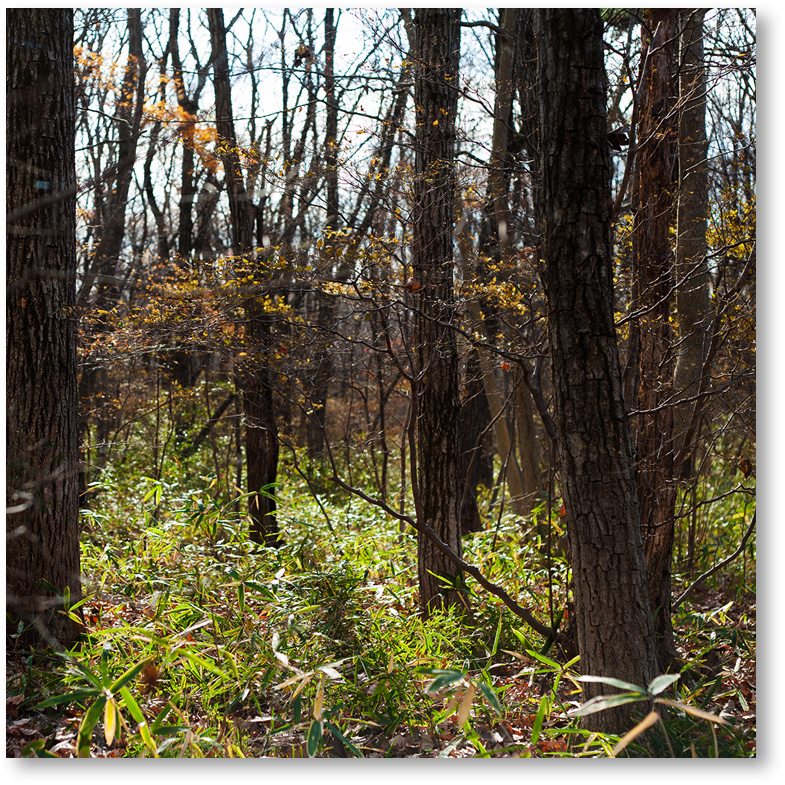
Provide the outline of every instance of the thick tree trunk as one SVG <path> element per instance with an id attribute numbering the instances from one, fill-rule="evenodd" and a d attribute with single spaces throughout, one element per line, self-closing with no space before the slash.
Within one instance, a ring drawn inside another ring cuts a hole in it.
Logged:
<path id="1" fill-rule="evenodd" d="M 418 519 L 428 523 L 455 554 L 461 555 L 460 501 L 463 484 L 459 469 L 457 422 L 460 409 L 458 359 L 455 332 L 447 325 L 454 320 L 453 260 L 454 154 L 460 36 L 460 9 L 418 8 L 415 13 L 416 43 L 415 69 L 416 139 L 412 264 L 414 276 L 422 284 L 416 295 L 414 327 L 417 407 Z M 460 603 L 458 592 L 446 587 L 445 581 L 456 585 L 461 572 L 422 533 L 418 533 L 418 562 L 421 612 L 427 617 L 433 609 Z"/>
<path id="2" fill-rule="evenodd" d="M 643 686 L 657 674 L 657 669 L 630 438 L 627 426 L 613 313 L 610 165 L 606 123 L 606 96 L 602 40 L 603 24 L 598 10 L 547 9 L 535 13 L 539 52 L 541 148 L 544 221 L 543 254 L 554 393 L 554 420 L 558 437 L 558 468 L 569 521 L 568 534 L 573 569 L 577 634 L 582 673 L 619 678 Z M 594 730 L 618 732 L 630 729 L 635 712 L 628 705 L 586 716 L 586 725 Z M 612 689 L 588 683 L 584 689 L 585 699 Z"/>
<path id="3" fill-rule="evenodd" d="M 25 8 L 7 11 L 7 332 L 6 390 L 7 394 L 7 607 L 12 617 L 32 624 L 32 630 L 19 641 L 27 645 L 42 639 L 49 646 L 69 645 L 80 630 L 62 611 L 66 593 L 73 604 L 81 599 L 78 511 L 79 452 L 75 304 L 76 247 L 75 242 L 75 114 L 73 68 L 73 10 Z"/>
<path id="4" fill-rule="evenodd" d="M 246 319 L 245 328 L 249 358 L 243 365 L 237 377 L 244 404 L 247 483 L 247 491 L 255 494 L 248 505 L 251 522 L 250 536 L 253 541 L 276 546 L 281 543 L 275 512 L 275 501 L 268 494 L 273 493 L 277 475 L 279 443 L 274 413 L 271 372 L 268 366 L 271 332 L 270 318 L 254 297 L 245 302 Z M 222 155 L 233 231 L 233 251 L 238 265 L 246 266 L 252 262 L 243 258 L 251 255 L 254 229 L 254 214 L 242 178 L 234 128 L 223 13 L 222 9 L 207 9 L 212 46 L 216 110 L 216 123 L 218 134 L 227 149 Z"/>
<path id="5" fill-rule="evenodd" d="M 673 9 L 656 9 L 645 12 L 642 90 L 637 137 L 639 141 L 638 207 L 634 224 L 636 254 L 634 264 L 638 297 L 633 307 L 641 312 L 638 322 L 640 330 L 640 379 L 637 400 L 638 417 L 637 448 L 639 459 L 637 478 L 641 523 L 646 554 L 650 599 L 654 615 L 660 666 L 664 670 L 675 656 L 671 618 L 671 567 L 674 533 L 674 510 L 676 494 L 673 461 L 673 337 L 670 319 L 674 267 L 669 233 L 673 207 L 674 119 L 671 80 L 677 11 Z M 650 41 L 647 37 L 647 28 L 654 33 Z"/>

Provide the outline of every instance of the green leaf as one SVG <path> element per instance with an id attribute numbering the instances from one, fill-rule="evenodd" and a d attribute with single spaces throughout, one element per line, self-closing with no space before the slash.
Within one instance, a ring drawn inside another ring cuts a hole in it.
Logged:
<path id="1" fill-rule="evenodd" d="M 614 695 L 600 696 L 591 699 L 577 709 L 573 709 L 568 712 L 568 716 L 583 716 L 619 705 L 643 700 L 648 697 L 637 692 L 629 692 Z"/>
<path id="2" fill-rule="evenodd" d="M 643 688 L 638 686 L 615 678 L 589 675 L 583 675 L 576 678 L 577 681 L 582 682 L 602 683 L 640 694 L 645 696 L 649 693 Z"/>
<path id="3" fill-rule="evenodd" d="M 123 687 L 140 673 L 151 660 L 151 658 L 146 658 L 128 669 L 117 679 L 111 685 L 109 689 L 113 694 L 118 693 Z"/>
<path id="4" fill-rule="evenodd" d="M 526 652 L 528 654 L 532 657 L 547 665 L 555 670 L 560 671 L 562 670 L 562 666 L 558 663 L 544 655 L 532 649 L 527 649 Z"/>
<path id="5" fill-rule="evenodd" d="M 680 674 L 665 674 L 657 677 L 649 684 L 648 691 L 650 695 L 656 695 L 660 693 L 680 678 Z"/>
<path id="6" fill-rule="evenodd" d="M 501 614 L 499 616 L 496 633 L 492 649 L 490 653 L 491 657 L 495 656 L 497 652 L 502 628 L 502 624 L 503 618 Z"/>
<path id="7" fill-rule="evenodd" d="M 137 702 L 126 687 L 122 687 L 120 693 L 126 705 L 137 724 L 139 733 L 143 741 L 151 751 L 154 757 L 158 757 L 156 746 L 151 736 L 147 722 Z"/>
<path id="8" fill-rule="evenodd" d="M 44 748 L 45 743 L 45 739 L 36 739 L 25 746 L 22 752 L 25 757 L 29 757 L 34 756 L 40 758 L 60 758 L 55 754 L 50 752 Z"/>
<path id="9" fill-rule="evenodd" d="M 501 715 L 503 712 L 502 707 L 497 694 L 491 686 L 485 683 L 480 683 L 479 688 L 482 692 L 485 698 L 497 714 Z"/>
<path id="10" fill-rule="evenodd" d="M 535 648 L 534 645 L 525 634 L 521 631 L 513 628 L 512 630 L 513 634 L 517 637 L 522 644 L 523 644 L 524 650 L 531 650 Z"/>
<path id="11" fill-rule="evenodd" d="M 77 742 L 77 757 L 84 758 L 90 758 L 91 739 L 92 733 L 95 726 L 100 718 L 107 700 L 107 696 L 101 696 L 90 707 L 83 716 L 78 733 Z"/>
<path id="12" fill-rule="evenodd" d="M 309 757 L 313 758 L 317 752 L 323 736 L 323 722 L 315 720 L 311 724 L 307 738 L 307 753 Z"/>
<path id="13" fill-rule="evenodd" d="M 426 688 L 426 693 L 432 694 L 448 687 L 466 677 L 464 672 L 452 669 L 415 668 L 415 672 L 420 674 L 434 676 L 433 680 Z"/>
<path id="14" fill-rule="evenodd" d="M 224 680 L 230 680 L 232 678 L 209 661 L 185 649 L 182 650 L 182 655 L 194 664 L 204 668 L 212 672 L 220 677 Z"/>
<path id="15" fill-rule="evenodd" d="M 531 744 L 535 745 L 538 741 L 545 714 L 549 701 L 547 696 L 543 696 L 540 702 L 536 716 L 532 725 L 532 731 Z"/>
<path id="16" fill-rule="evenodd" d="M 100 689 L 88 689 L 76 691 L 62 695 L 51 697 L 39 703 L 32 707 L 33 710 L 38 710 L 52 706 L 65 703 L 78 702 L 88 698 L 96 698 L 104 692 Z"/>
<path id="17" fill-rule="evenodd" d="M 98 675 L 96 674 L 86 665 L 77 660 L 72 660 L 72 664 L 76 666 L 93 686 L 97 688 L 100 692 L 104 688 Z"/>
<path id="18" fill-rule="evenodd" d="M 162 724 L 173 708 L 171 704 L 167 703 L 161 710 L 156 717 L 151 726 L 152 733 L 158 735 L 162 726 Z"/>
<path id="19" fill-rule="evenodd" d="M 331 722 L 325 721 L 324 725 L 329 729 L 332 734 L 342 741 L 345 746 L 357 757 L 362 758 L 364 757 L 361 751 L 357 748 L 355 744 L 339 731 L 337 727 Z"/>
<path id="20" fill-rule="evenodd" d="M 108 665 L 113 652 L 112 649 L 111 642 L 107 641 L 103 645 L 101 656 L 100 671 L 101 669 L 101 682 L 103 687 L 108 688 L 110 684 Z"/>
<path id="21" fill-rule="evenodd" d="M 571 659 L 566 663 L 563 666 L 563 670 L 566 671 L 576 663 L 580 660 L 580 655 L 577 655 Z"/>

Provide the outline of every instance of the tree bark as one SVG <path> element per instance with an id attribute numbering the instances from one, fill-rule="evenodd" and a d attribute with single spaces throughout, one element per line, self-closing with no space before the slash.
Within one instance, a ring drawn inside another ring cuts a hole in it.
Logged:
<path id="1" fill-rule="evenodd" d="M 61 611 L 69 594 L 71 605 L 81 599 L 78 500 L 79 453 L 75 303 L 76 299 L 76 236 L 75 111 L 73 65 L 73 10 L 24 8 L 7 10 L 7 209 L 11 216 L 22 208 L 33 208 L 7 223 L 7 355 L 6 378 L 7 406 L 7 607 L 12 616 L 32 626 L 17 642 L 26 645 L 41 641 L 56 648 L 73 642 L 80 627 Z"/>
<path id="2" fill-rule="evenodd" d="M 676 9 L 653 9 L 646 12 L 643 33 L 642 72 L 640 76 L 642 88 L 637 136 L 639 141 L 638 204 L 634 222 L 635 243 L 634 274 L 637 280 L 637 299 L 633 306 L 639 312 L 640 374 L 637 402 L 638 415 L 637 446 L 639 461 L 637 480 L 642 530 L 646 554 L 650 601 L 654 615 L 660 666 L 664 671 L 675 656 L 671 618 L 671 566 L 674 536 L 674 510 L 676 495 L 673 460 L 673 336 L 670 318 L 674 266 L 669 233 L 673 206 L 674 116 L 671 83 L 673 48 L 676 39 Z"/>
<path id="3" fill-rule="evenodd" d="M 539 52 L 541 152 L 544 231 L 543 257 L 554 395 L 554 420 L 558 437 L 558 469 L 568 517 L 568 536 L 573 568 L 577 635 L 583 673 L 618 678 L 645 686 L 657 673 L 652 620 L 649 604 L 631 445 L 627 424 L 614 319 L 611 224 L 610 154 L 606 134 L 606 98 L 601 19 L 598 9 L 548 9 L 534 12 Z M 629 730 L 636 710 L 627 705 L 586 716 L 589 729 L 616 732 Z M 587 699 L 610 689 L 586 683 L 583 696 Z"/>
<path id="4" fill-rule="evenodd" d="M 460 38 L 460 9 L 420 8 L 416 9 L 415 99 L 416 111 L 414 210 L 412 248 L 412 272 L 422 287 L 415 293 L 416 311 L 414 326 L 417 413 L 418 519 L 426 521 L 455 554 L 461 555 L 460 501 L 463 485 L 459 470 L 457 422 L 460 409 L 458 394 L 458 357 L 455 333 L 449 326 L 455 315 L 453 280 L 454 156 Z M 447 585 L 456 585 L 462 573 L 422 532 L 418 532 L 418 564 L 421 613 L 426 617 L 435 609 L 460 603 L 459 592 Z"/>
<path id="5" fill-rule="evenodd" d="M 682 399 L 695 396 L 700 386 L 700 376 L 708 348 L 711 330 L 710 279 L 707 261 L 708 172 L 706 123 L 706 76 L 703 58 L 703 20 L 706 9 L 683 9 L 680 15 L 681 33 L 681 62 L 679 73 L 680 108 L 678 137 L 679 183 L 677 220 L 676 272 L 677 276 L 676 305 L 679 341 L 674 377 L 675 389 Z M 679 450 L 684 449 L 684 435 L 696 407 L 700 408 L 700 401 L 680 405 L 674 412 L 674 434 Z M 689 459 L 684 464 L 689 475 L 691 463 Z"/>

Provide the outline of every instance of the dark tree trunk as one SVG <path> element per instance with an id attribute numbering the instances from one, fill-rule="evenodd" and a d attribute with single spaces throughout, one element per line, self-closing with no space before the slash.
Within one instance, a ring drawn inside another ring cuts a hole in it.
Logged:
<path id="1" fill-rule="evenodd" d="M 482 379 L 482 369 L 476 349 L 471 349 L 467 359 L 459 421 L 458 447 L 460 458 L 460 473 L 464 483 L 461 498 L 461 526 L 462 534 L 480 531 L 482 526 L 476 499 L 476 490 L 479 483 L 489 488 L 493 486 L 493 463 L 490 451 L 490 433 L 486 432 L 491 420 L 491 415 Z"/>
<path id="2" fill-rule="evenodd" d="M 244 404 L 247 483 L 247 491 L 255 494 L 248 505 L 251 522 L 250 536 L 253 541 L 276 546 L 281 543 L 275 512 L 275 500 L 266 494 L 273 493 L 277 475 L 279 445 L 274 413 L 271 373 L 268 364 L 271 332 L 270 317 L 252 296 L 245 302 L 246 320 L 245 328 L 250 358 L 242 366 L 237 377 Z M 229 199 L 233 237 L 233 250 L 236 264 L 245 264 L 240 260 L 252 252 L 254 216 L 241 174 L 234 129 L 224 21 L 222 9 L 207 9 L 213 53 L 214 82 L 216 99 L 216 123 L 218 134 L 227 149 L 223 156 L 226 186 Z"/>
<path id="3" fill-rule="evenodd" d="M 645 686 L 657 673 L 653 627 L 649 603 L 631 444 L 627 425 L 614 320 L 611 225 L 610 155 L 606 134 L 606 99 L 601 18 L 598 9 L 549 9 L 535 12 L 539 51 L 541 150 L 544 221 L 543 255 L 554 395 L 554 418 L 558 439 L 558 469 L 569 522 L 568 533 L 574 579 L 575 617 L 582 673 L 618 678 Z M 594 730 L 620 732 L 630 729 L 634 714 L 628 705 L 586 716 L 586 725 Z M 584 698 L 613 690 L 602 685 L 586 684 Z"/>
<path id="4" fill-rule="evenodd" d="M 416 41 L 415 72 L 416 138 L 412 263 L 414 276 L 422 285 L 416 293 L 414 328 L 417 403 L 418 518 L 428 523 L 455 554 L 461 555 L 460 502 L 463 480 L 459 471 L 457 422 L 460 409 L 457 347 L 454 330 L 447 326 L 455 316 L 453 281 L 454 155 L 460 37 L 460 9 L 418 8 L 415 14 Z M 420 608 L 425 617 L 434 609 L 461 602 L 456 591 L 446 588 L 445 580 L 454 585 L 461 573 L 421 532 L 418 536 Z"/>
<path id="5" fill-rule="evenodd" d="M 77 625 L 61 612 L 67 592 L 72 604 L 81 599 L 78 511 L 79 454 L 75 304 L 76 247 L 75 114 L 73 70 L 73 10 L 25 8 L 7 11 L 7 351 L 6 382 L 7 404 L 7 607 L 12 617 L 32 624 L 32 630 L 19 641 L 26 645 L 41 640 L 48 646 L 69 645 L 80 631 Z"/>
<path id="6" fill-rule="evenodd" d="M 190 259 L 193 246 L 193 205 L 195 196 L 194 177 L 195 156 L 194 151 L 194 131 L 198 107 L 197 102 L 186 94 L 178 43 L 180 8 L 171 8 L 170 13 L 170 28 L 169 49 L 172 57 L 173 73 L 178 104 L 186 116 L 179 131 L 183 142 L 180 199 L 178 209 L 178 254 L 184 259 Z"/>
<path id="7" fill-rule="evenodd" d="M 671 89 L 672 62 L 677 35 L 676 23 L 677 11 L 672 8 L 646 11 L 643 54 L 645 69 L 641 74 L 642 92 L 637 133 L 639 144 L 638 206 L 634 224 L 636 254 L 633 269 L 637 280 L 635 309 L 643 312 L 638 321 L 640 337 L 640 377 L 636 407 L 640 411 L 637 429 L 637 448 L 639 459 L 637 478 L 641 523 L 646 554 L 650 599 L 654 615 L 660 666 L 664 671 L 675 656 L 671 618 L 671 566 L 674 536 L 674 510 L 676 494 L 673 466 L 673 337 L 670 319 L 674 264 L 669 233 L 673 208 L 674 116 Z M 653 39 L 647 40 L 647 28 L 653 32 Z"/>

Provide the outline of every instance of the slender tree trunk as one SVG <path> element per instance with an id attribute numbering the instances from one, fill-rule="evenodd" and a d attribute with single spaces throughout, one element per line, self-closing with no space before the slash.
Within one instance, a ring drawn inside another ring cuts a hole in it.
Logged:
<path id="1" fill-rule="evenodd" d="M 683 9 L 680 14 L 681 36 L 681 61 L 679 76 L 680 109 L 678 139 L 679 182 L 677 222 L 676 272 L 677 276 L 676 305 L 679 340 L 674 381 L 675 390 L 683 399 L 695 396 L 699 390 L 701 369 L 707 353 L 711 330 L 710 279 L 707 261 L 708 171 L 706 122 L 706 76 L 703 58 L 703 20 L 706 9 Z M 700 401 L 678 406 L 674 413 L 674 434 L 678 449 L 683 449 L 684 433 Z M 691 460 L 687 460 L 684 473 L 676 466 L 676 472 L 690 474 Z"/>
<path id="2" fill-rule="evenodd" d="M 329 268 L 327 274 L 332 276 L 336 249 L 340 244 L 336 234 L 340 228 L 338 177 L 338 107 L 335 89 L 334 63 L 336 32 L 333 8 L 327 8 L 325 12 L 325 54 L 324 86 L 326 101 L 324 152 L 326 191 L 326 217 L 324 235 L 323 257 Z M 309 455 L 316 458 L 323 453 L 325 445 L 325 432 L 329 387 L 332 375 L 332 341 L 327 336 L 315 359 L 315 372 L 310 379 L 311 387 L 310 398 L 311 408 L 306 425 L 306 439 Z M 335 310 L 335 296 L 317 292 L 317 322 L 321 330 L 330 330 Z M 348 271 L 341 271 L 345 274 L 337 277 L 348 277 Z"/>
<path id="3" fill-rule="evenodd" d="M 7 607 L 13 619 L 21 619 L 33 628 L 18 641 L 26 645 L 41 641 L 55 647 L 72 643 L 80 629 L 62 610 L 67 594 L 72 604 L 81 599 L 78 505 L 79 454 L 75 302 L 76 244 L 75 106 L 73 72 L 73 10 L 24 8 L 7 11 L 7 301 L 6 360 L 7 426 L 7 551 Z M 16 624 L 8 624 L 8 633 L 16 632 Z"/>
<path id="4" fill-rule="evenodd" d="M 459 470 L 457 422 L 460 409 L 458 394 L 458 359 L 455 332 L 447 325 L 454 320 L 453 259 L 454 155 L 460 37 L 460 9 L 418 8 L 415 13 L 416 44 L 415 71 L 416 139 L 412 268 L 421 288 L 415 293 L 416 311 L 414 328 L 417 408 L 418 519 L 426 521 L 455 554 L 461 555 L 460 500 L 463 485 Z M 422 533 L 418 533 L 418 561 L 421 613 L 427 617 L 433 609 L 460 603 L 458 592 L 448 587 L 460 578 L 459 570 Z"/>
<path id="5" fill-rule="evenodd" d="M 526 515 L 530 514 L 542 492 L 540 476 L 539 455 L 534 424 L 534 416 L 531 394 L 524 381 L 522 372 L 518 369 L 515 380 L 515 412 L 516 434 L 519 451 L 521 480 L 524 491 L 523 505 Z"/>
<path id="6" fill-rule="evenodd" d="M 465 376 L 462 386 L 462 398 L 459 423 L 458 443 L 460 458 L 460 472 L 464 482 L 461 498 L 461 529 L 463 534 L 482 530 L 482 525 L 477 504 L 476 493 L 477 485 L 481 483 L 490 488 L 493 484 L 493 463 L 489 448 L 490 434 L 485 433 L 491 419 L 490 411 L 482 381 L 482 371 L 477 350 L 471 347 L 467 356 Z"/>
<path id="7" fill-rule="evenodd" d="M 243 364 L 237 377 L 244 404 L 247 482 L 247 492 L 256 494 L 249 503 L 251 522 L 250 536 L 253 541 L 275 546 L 282 544 L 275 515 L 274 485 L 276 481 L 279 447 L 273 404 L 272 378 L 267 357 L 271 350 L 271 318 L 253 297 L 245 302 L 246 320 L 245 328 L 250 356 Z M 219 136 L 227 149 L 222 155 L 233 230 L 233 251 L 238 265 L 245 266 L 252 264 L 248 258 L 252 252 L 254 214 L 244 186 L 236 147 L 223 13 L 221 9 L 207 9 L 213 53 L 214 82 L 216 99 L 216 123 Z"/>
<path id="8" fill-rule="evenodd" d="M 645 21 L 641 103 L 637 136 L 639 143 L 638 209 L 635 216 L 636 256 L 634 265 L 638 298 L 634 308 L 640 311 L 640 383 L 637 400 L 639 419 L 637 431 L 637 449 L 640 461 L 637 476 L 641 521 L 646 556 L 650 599 L 654 615 L 660 666 L 664 671 L 675 656 L 671 618 L 671 566 L 674 536 L 674 511 L 676 495 L 673 460 L 673 337 L 670 317 L 674 267 L 669 234 L 673 208 L 674 116 L 671 83 L 673 49 L 676 38 L 676 11 L 672 9 L 655 9 L 646 12 Z M 653 32 L 649 41 L 647 29 Z"/>
<path id="9" fill-rule="evenodd" d="M 657 673 L 653 627 L 649 604 L 631 445 L 626 419 L 613 310 L 610 162 L 606 123 L 606 99 L 601 16 L 597 9 L 546 9 L 534 13 L 539 52 L 541 151 L 544 221 L 543 255 L 554 394 L 554 420 L 558 437 L 558 468 L 569 521 L 568 532 L 574 580 L 576 623 L 582 672 L 646 685 Z M 589 729 L 616 732 L 629 730 L 635 714 L 628 705 L 586 716 Z M 612 690 L 603 685 L 585 684 L 584 698 Z"/>

